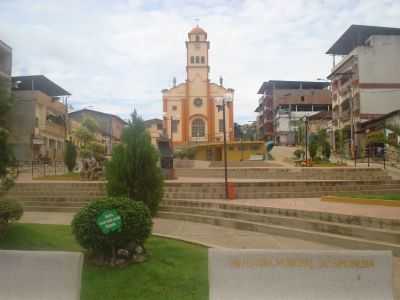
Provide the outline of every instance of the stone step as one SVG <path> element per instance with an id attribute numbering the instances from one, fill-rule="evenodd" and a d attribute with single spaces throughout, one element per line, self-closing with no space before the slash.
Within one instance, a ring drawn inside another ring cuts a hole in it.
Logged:
<path id="1" fill-rule="evenodd" d="M 257 187 L 247 186 L 237 186 L 236 189 L 239 192 L 251 192 L 255 190 L 261 191 L 263 190 L 272 192 L 275 191 L 279 191 L 283 189 L 286 191 L 304 191 L 305 188 L 311 188 L 315 191 L 333 191 L 346 189 L 347 190 L 352 190 L 375 189 L 400 189 L 400 184 L 372 184 L 370 185 L 348 185 L 326 186 L 322 185 L 308 186 L 261 186 Z M 182 186 L 180 187 L 166 187 L 164 192 L 224 192 L 225 190 L 224 186 L 218 187 L 213 187 L 205 188 L 207 187 L 195 188 Z"/>
<path id="2" fill-rule="evenodd" d="M 400 231 L 396 231 L 387 229 L 379 229 L 354 225 L 301 218 L 295 217 L 283 216 L 235 211 L 224 209 L 208 209 L 179 206 L 168 206 L 162 205 L 159 211 L 200 215 L 214 217 L 219 217 L 258 223 L 262 223 L 300 229 L 328 233 L 330 233 L 378 241 L 392 243 L 400 245 Z"/>
<path id="3" fill-rule="evenodd" d="M 58 201 L 20 201 L 24 208 L 27 207 L 33 207 L 31 206 L 38 207 L 83 207 L 87 205 L 90 201 L 79 201 L 81 202 L 75 201 L 66 201 L 62 202 Z"/>
<path id="4" fill-rule="evenodd" d="M 304 219 L 318 220 L 328 222 L 341 223 L 351 225 L 355 225 L 380 229 L 386 229 L 400 231 L 400 219 L 389 219 L 364 216 L 358 216 L 320 211 L 300 210 L 301 209 L 279 208 L 253 205 L 237 204 L 228 201 L 224 202 L 215 199 L 205 201 L 185 199 L 175 199 L 169 200 L 163 199 L 160 206 L 178 206 L 208 209 L 217 209 L 261 214 L 274 215 L 289 217 L 294 217 Z"/>
<path id="5" fill-rule="evenodd" d="M 240 193 L 239 191 L 236 195 L 236 199 L 260 199 L 283 198 L 309 198 L 318 197 L 331 194 L 333 192 L 338 192 L 354 193 L 361 192 L 367 194 L 387 194 L 400 193 L 400 188 L 398 189 L 380 189 L 370 190 L 366 189 L 356 190 L 345 190 L 343 189 L 335 191 L 327 192 L 322 191 L 310 192 L 256 192 Z M 164 198 L 167 199 L 221 199 L 225 198 L 225 192 L 217 193 L 211 193 L 189 192 L 182 192 L 170 193 L 166 192 L 168 193 L 164 193 Z"/>
<path id="6" fill-rule="evenodd" d="M 24 206 L 24 211 L 43 212 L 77 212 L 83 207 L 68 207 L 50 206 L 46 207 L 38 206 L 26 206 L 25 208 Z"/>
<path id="7" fill-rule="evenodd" d="M 227 218 L 208 216 L 193 214 L 186 214 L 182 213 L 162 211 L 158 213 L 158 217 L 162 218 L 202 223 L 231 228 L 250 231 L 265 233 L 273 235 L 283 236 L 313 241 L 350 249 L 386 250 L 391 250 L 395 256 L 400 256 L 400 245 L 398 244 L 362 239 L 363 238 L 350 237 L 336 234 L 319 232 L 314 231 L 275 225 L 260 223 L 238 220 Z"/>

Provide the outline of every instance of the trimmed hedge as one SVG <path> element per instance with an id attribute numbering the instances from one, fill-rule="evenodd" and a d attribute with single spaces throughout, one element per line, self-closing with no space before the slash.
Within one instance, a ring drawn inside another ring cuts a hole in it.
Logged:
<path id="1" fill-rule="evenodd" d="M 118 249 L 127 249 L 138 246 L 142 246 L 151 233 L 152 227 L 152 220 L 149 210 L 143 202 L 136 201 L 123 197 L 108 197 L 91 201 L 88 205 L 79 211 L 74 217 L 71 224 L 73 233 L 76 239 L 81 246 L 89 251 L 95 256 L 100 256 L 111 259 L 115 258 L 115 254 Z M 115 209 L 121 217 L 122 221 L 122 226 L 120 231 L 112 232 L 108 234 L 104 234 L 96 223 L 97 219 L 104 211 Z"/>

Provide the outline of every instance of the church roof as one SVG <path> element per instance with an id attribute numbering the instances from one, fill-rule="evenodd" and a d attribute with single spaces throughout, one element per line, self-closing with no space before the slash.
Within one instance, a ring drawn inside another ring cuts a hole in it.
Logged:
<path id="1" fill-rule="evenodd" d="M 207 35 L 206 31 L 197 25 L 197 26 L 192 29 L 189 33 L 189 35 L 192 34 L 205 34 Z"/>

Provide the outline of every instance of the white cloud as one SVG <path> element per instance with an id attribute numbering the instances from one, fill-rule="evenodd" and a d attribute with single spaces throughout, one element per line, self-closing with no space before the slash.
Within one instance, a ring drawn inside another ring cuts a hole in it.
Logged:
<path id="1" fill-rule="evenodd" d="M 161 89 L 170 86 L 173 75 L 181 82 L 185 77 L 185 44 L 186 34 L 194 24 L 194 19 L 199 16 L 201 26 L 208 31 L 211 47 L 210 51 L 211 79 L 215 81 L 222 75 L 226 85 L 236 90 L 235 119 L 241 123 L 255 118 L 254 110 L 258 97 L 256 93 L 263 81 L 273 79 L 296 80 L 314 80 L 328 74 L 332 62 L 325 52 L 350 24 L 364 24 L 400 27 L 400 1 L 351 1 L 343 0 L 331 1 L 318 1 L 294 0 L 289 2 L 265 0 L 232 1 L 226 0 L 204 1 L 118 0 L 114 1 L 44 0 L 1 0 L 0 5 L 0 38 L 12 46 L 14 53 L 14 75 L 44 74 L 71 92 L 73 96 L 70 100 L 75 108 L 86 106 L 127 117 L 134 106 L 145 118 L 161 116 Z"/>

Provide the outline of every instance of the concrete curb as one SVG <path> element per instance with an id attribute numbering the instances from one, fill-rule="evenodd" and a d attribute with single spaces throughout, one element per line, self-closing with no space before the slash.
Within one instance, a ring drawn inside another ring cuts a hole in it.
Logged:
<path id="1" fill-rule="evenodd" d="M 400 207 L 400 201 L 392 200 L 369 199 L 363 198 L 357 198 L 342 196 L 322 196 L 320 201 L 329 202 L 335 202 L 342 203 L 346 204 L 346 203 L 350 204 L 367 205 L 383 206 L 396 207 Z"/>
<path id="2" fill-rule="evenodd" d="M 188 239 L 181 237 L 173 235 L 162 234 L 160 233 L 154 233 L 153 231 L 152 236 L 154 236 L 178 241 L 185 242 L 191 244 L 208 248 L 227 248 L 225 247 L 224 247 L 212 244 L 199 241 L 198 240 Z"/>

